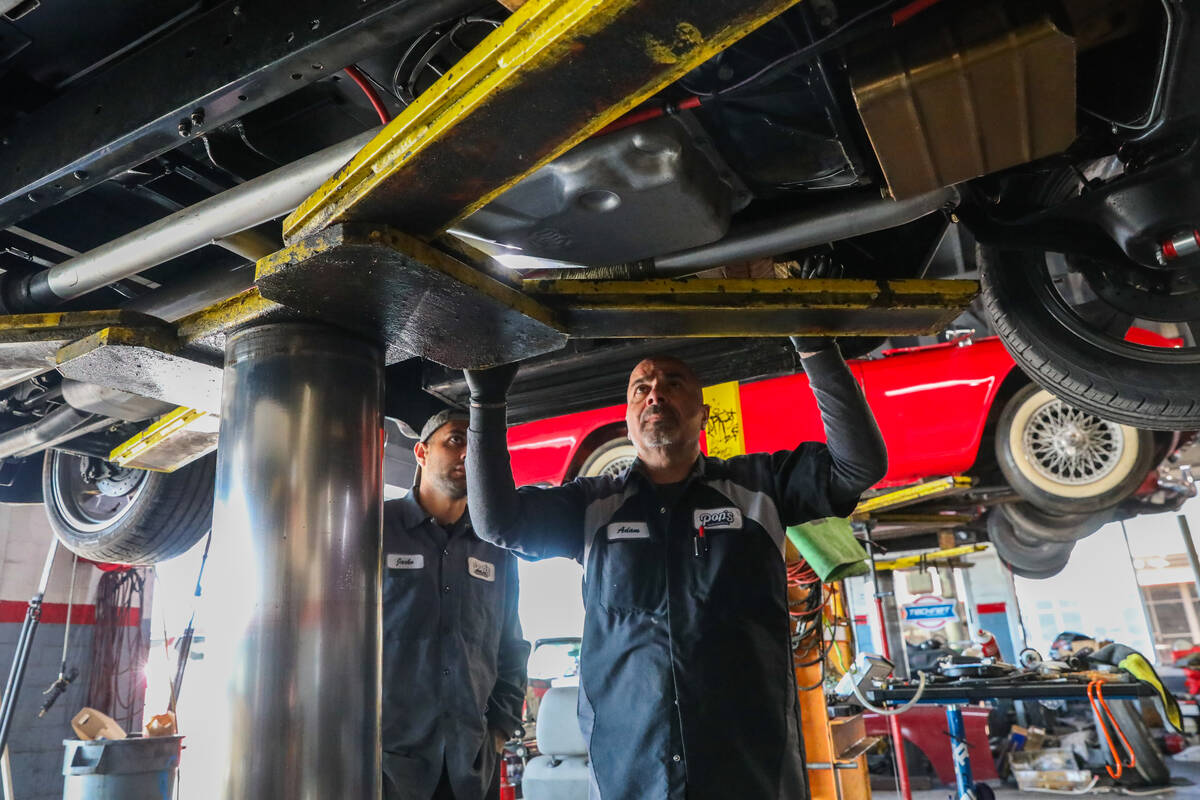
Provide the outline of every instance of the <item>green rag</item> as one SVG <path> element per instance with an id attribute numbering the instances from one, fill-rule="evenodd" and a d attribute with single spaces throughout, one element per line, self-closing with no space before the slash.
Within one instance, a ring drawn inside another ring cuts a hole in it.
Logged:
<path id="1" fill-rule="evenodd" d="M 868 573 L 869 569 L 866 563 L 868 553 L 853 535 L 851 523 L 845 518 L 824 518 L 788 528 L 786 532 L 788 538 L 822 581 L 829 583 Z"/>

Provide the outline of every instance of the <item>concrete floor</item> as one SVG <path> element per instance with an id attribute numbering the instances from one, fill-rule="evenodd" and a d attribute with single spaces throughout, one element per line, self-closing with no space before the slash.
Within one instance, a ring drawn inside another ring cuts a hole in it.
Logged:
<path id="1" fill-rule="evenodd" d="M 1173 759 L 1168 759 L 1173 786 L 1146 796 L 1161 798 L 1178 798 L 1178 800 L 1200 800 L 1200 763 L 1192 762 L 1180 762 Z M 998 800 L 1049 800 L 1056 797 L 1061 798 L 1067 795 L 1044 792 L 1022 792 L 1013 784 L 990 782 Z M 912 800 L 946 800 L 955 794 L 954 787 L 944 787 L 927 790 L 912 791 Z M 875 788 L 872 792 L 872 800 L 899 800 L 899 793 Z M 1109 795 L 1114 797 L 1119 796 L 1117 792 L 1099 786 L 1087 796 Z"/>

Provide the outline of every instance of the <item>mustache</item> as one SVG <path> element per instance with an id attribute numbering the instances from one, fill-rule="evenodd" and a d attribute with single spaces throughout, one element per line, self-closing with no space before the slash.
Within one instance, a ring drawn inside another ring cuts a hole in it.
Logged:
<path id="1" fill-rule="evenodd" d="M 645 421 L 655 414 L 667 419 L 674 419 L 678 416 L 674 410 L 667 406 L 663 405 L 656 405 L 643 411 L 640 417 L 640 421 Z"/>

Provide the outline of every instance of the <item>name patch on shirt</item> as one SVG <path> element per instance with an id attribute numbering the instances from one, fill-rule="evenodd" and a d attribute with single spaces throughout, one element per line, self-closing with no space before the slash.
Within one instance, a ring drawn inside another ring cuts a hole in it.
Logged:
<path id="1" fill-rule="evenodd" d="M 386 559 L 387 568 L 392 569 L 422 569 L 424 566 L 424 558 L 423 554 L 387 554 Z"/>
<path id="2" fill-rule="evenodd" d="M 607 540 L 610 541 L 640 539 L 646 539 L 650 538 L 649 528 L 647 522 L 618 522 L 607 525 Z"/>
<path id="3" fill-rule="evenodd" d="M 493 563 L 480 560 L 473 557 L 468 557 L 468 571 L 471 576 L 475 578 L 490 582 L 495 582 L 495 567 Z"/>
<path id="4" fill-rule="evenodd" d="M 741 529 L 743 525 L 743 519 L 741 511 L 734 507 L 711 509 L 695 509 L 694 514 L 694 526 L 698 529 L 703 526 L 707 530 L 732 529 Z"/>

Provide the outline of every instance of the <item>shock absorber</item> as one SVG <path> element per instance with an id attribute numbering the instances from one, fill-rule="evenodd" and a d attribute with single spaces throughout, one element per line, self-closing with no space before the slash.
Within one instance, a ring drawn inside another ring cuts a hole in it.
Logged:
<path id="1" fill-rule="evenodd" d="M 1180 233 L 1160 243 L 1156 251 L 1156 258 L 1160 265 L 1165 265 L 1177 259 L 1195 254 L 1200 252 L 1200 230 L 1192 229 Z"/>

